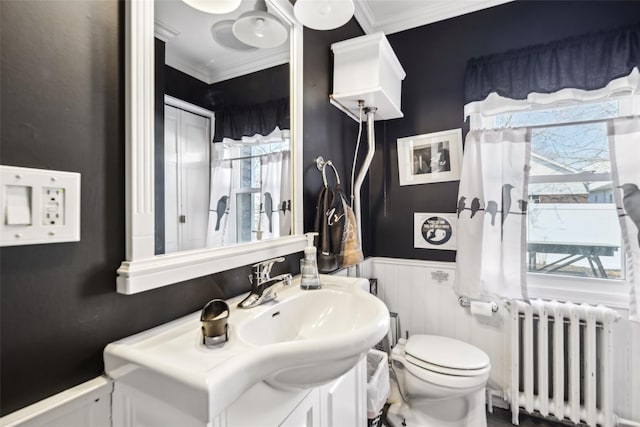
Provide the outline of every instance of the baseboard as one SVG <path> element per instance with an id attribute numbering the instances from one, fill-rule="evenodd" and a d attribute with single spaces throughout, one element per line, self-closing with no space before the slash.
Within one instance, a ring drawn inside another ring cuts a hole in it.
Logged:
<path id="1" fill-rule="evenodd" d="M 109 427 L 111 423 L 111 395 L 113 388 L 112 380 L 105 376 L 101 376 L 64 391 L 0 418 L 0 427 L 38 427 L 42 426 L 55 427 L 81 426 L 86 427 Z"/>

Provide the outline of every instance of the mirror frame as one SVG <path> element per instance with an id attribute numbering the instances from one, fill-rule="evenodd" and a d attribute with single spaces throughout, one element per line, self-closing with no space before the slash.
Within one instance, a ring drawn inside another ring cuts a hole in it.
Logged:
<path id="1" fill-rule="evenodd" d="M 126 184 L 125 199 L 126 223 L 126 258 L 117 270 L 117 293 L 133 294 L 281 256 L 301 251 L 306 245 L 306 239 L 303 233 L 303 200 L 302 193 L 303 157 L 302 101 L 303 59 L 303 27 L 294 17 L 292 4 L 286 0 L 266 0 L 268 4 L 293 23 L 290 32 L 290 106 L 292 151 L 291 183 L 293 201 L 292 206 L 292 236 L 219 248 L 209 248 L 159 255 L 154 254 L 154 88 L 154 2 L 147 0 L 126 0 L 125 5 L 125 141 Z"/>

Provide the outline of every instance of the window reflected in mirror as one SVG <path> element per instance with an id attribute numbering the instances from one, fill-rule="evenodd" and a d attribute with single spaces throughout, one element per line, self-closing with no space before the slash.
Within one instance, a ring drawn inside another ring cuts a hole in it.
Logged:
<path id="1" fill-rule="evenodd" d="M 289 184 L 290 164 L 290 139 L 288 130 L 282 131 L 277 127 L 270 135 L 256 135 L 236 140 L 225 138 L 223 142 L 214 144 L 214 150 L 212 154 L 211 203 L 209 210 L 209 223 L 215 225 L 208 228 L 207 247 L 214 247 L 276 238 L 291 235 L 291 189 Z"/>

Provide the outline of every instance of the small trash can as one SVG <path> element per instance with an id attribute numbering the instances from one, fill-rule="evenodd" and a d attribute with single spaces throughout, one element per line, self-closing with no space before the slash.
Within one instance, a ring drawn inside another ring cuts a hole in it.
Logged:
<path id="1" fill-rule="evenodd" d="M 367 407 L 368 427 L 378 427 L 382 426 L 381 420 L 384 406 L 389 396 L 390 390 L 388 360 L 388 355 L 384 352 L 372 348 L 367 355 Z"/>

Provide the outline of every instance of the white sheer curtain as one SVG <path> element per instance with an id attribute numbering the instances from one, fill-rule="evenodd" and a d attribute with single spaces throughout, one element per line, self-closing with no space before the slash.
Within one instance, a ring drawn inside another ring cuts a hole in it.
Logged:
<path id="1" fill-rule="evenodd" d="M 526 284 L 526 214 L 527 186 L 530 152 L 530 133 L 527 129 L 473 130 L 467 135 L 458 197 L 458 227 L 455 292 L 459 295 L 486 301 L 504 298 L 519 298 L 528 299 Z"/>
<path id="2" fill-rule="evenodd" d="M 290 130 L 276 128 L 269 135 L 243 136 L 241 140 L 223 139 L 222 143 L 216 143 L 212 151 L 209 220 L 207 235 L 207 247 L 217 247 L 244 241 L 269 239 L 289 235 L 291 231 L 291 188 L 290 165 Z M 253 197 L 259 193 L 259 202 Z"/>
<path id="3" fill-rule="evenodd" d="M 222 246 L 234 241 L 234 230 L 231 231 L 233 222 L 229 220 L 229 212 L 235 212 L 232 205 L 235 204 L 235 197 L 233 197 L 231 185 L 232 181 L 232 162 L 229 160 L 212 160 L 211 165 L 210 199 L 209 212 L 209 218 L 207 230 L 207 247 L 215 247 Z"/>
<path id="4" fill-rule="evenodd" d="M 281 208 L 279 212 L 280 226 L 280 236 L 287 236 L 291 234 L 291 221 L 292 205 L 291 201 L 292 197 L 291 188 L 291 174 L 290 167 L 291 151 L 284 151 L 282 158 L 281 177 L 280 182 Z"/>
<path id="5" fill-rule="evenodd" d="M 262 207 L 260 215 L 259 228 L 262 233 L 262 239 L 268 239 L 280 237 L 286 229 L 285 235 L 289 235 L 290 225 L 291 193 L 285 188 L 289 186 L 289 171 L 290 151 L 282 151 L 280 152 L 272 153 L 261 156 L 261 199 Z M 282 188 L 285 181 L 287 184 Z M 287 227 L 287 217 L 289 218 Z"/>
<path id="6" fill-rule="evenodd" d="M 627 281 L 631 285 L 629 319 L 640 323 L 640 188 L 640 117 L 615 119 L 609 122 L 609 142 L 612 170 L 612 175 L 614 186 L 618 191 L 614 191 L 614 195 L 618 212 L 627 262 Z"/>

